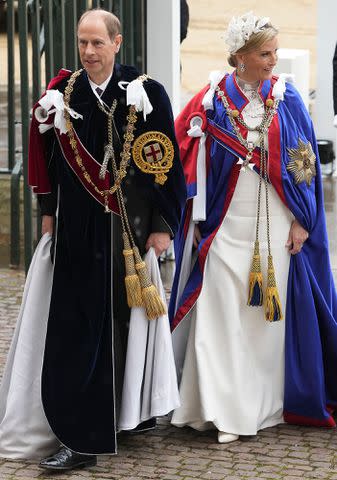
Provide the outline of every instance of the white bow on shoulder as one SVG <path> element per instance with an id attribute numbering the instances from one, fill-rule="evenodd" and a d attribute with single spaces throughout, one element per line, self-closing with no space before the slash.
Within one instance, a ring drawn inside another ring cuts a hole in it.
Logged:
<path id="1" fill-rule="evenodd" d="M 134 105 L 138 113 L 139 112 L 143 112 L 144 121 L 146 121 L 146 116 L 152 112 L 153 108 L 151 104 L 147 94 L 144 88 L 143 82 L 138 78 L 130 82 L 124 81 L 120 81 L 118 84 L 120 88 L 126 90 L 127 105 Z"/>
<path id="2" fill-rule="evenodd" d="M 36 108 L 35 113 L 35 118 L 40 122 L 39 129 L 40 133 L 43 133 L 51 128 L 55 127 L 60 130 L 60 134 L 64 134 L 67 132 L 65 119 L 64 116 L 64 110 L 67 110 L 72 117 L 76 119 L 83 119 L 83 116 L 79 114 L 72 109 L 65 106 L 64 103 L 63 94 L 59 90 L 51 89 L 46 91 L 46 94 L 38 101 L 40 107 Z M 48 119 L 51 113 L 55 113 L 54 119 L 54 123 L 45 123 Z"/>

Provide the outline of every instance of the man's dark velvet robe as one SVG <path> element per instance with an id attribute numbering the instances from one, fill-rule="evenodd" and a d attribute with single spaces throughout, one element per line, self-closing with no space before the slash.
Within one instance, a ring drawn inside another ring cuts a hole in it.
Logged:
<path id="1" fill-rule="evenodd" d="M 46 415 L 53 431 L 63 444 L 75 451 L 85 453 L 116 453 L 116 436 L 118 412 L 121 396 L 128 331 L 129 312 L 124 284 L 125 269 L 122 251 L 120 216 L 105 213 L 104 208 L 84 187 L 66 162 L 53 130 L 43 134 L 51 193 L 39 196 L 42 214 L 54 214 L 58 204 L 54 254 L 54 275 L 42 377 L 42 399 Z M 155 130 L 165 133 L 173 143 L 175 151 L 173 166 L 169 173 L 167 182 L 162 186 L 155 184 L 153 175 L 142 173 L 132 162 L 123 186 L 130 223 L 141 253 L 145 252 L 146 240 L 151 232 L 167 232 L 173 235 L 177 229 L 186 193 L 184 180 L 175 139 L 170 103 L 163 86 L 149 79 L 144 85 L 154 110 L 144 123 L 142 112 L 137 115 L 135 138 L 145 131 Z M 75 82 L 69 105 L 84 118 L 73 121 L 74 127 L 83 145 L 98 162 L 102 163 L 104 146 L 107 141 L 107 117 L 98 107 L 97 98 L 92 91 L 85 70 Z M 113 75 L 101 98 L 109 107 L 116 98 L 114 142 L 116 159 L 119 159 L 128 109 L 126 105 L 126 92 L 118 86 L 118 81 L 131 81 L 139 75 L 134 68 L 115 64 Z M 63 92 L 68 80 L 64 79 L 54 87 Z M 31 142 L 36 141 L 31 134 Z"/>

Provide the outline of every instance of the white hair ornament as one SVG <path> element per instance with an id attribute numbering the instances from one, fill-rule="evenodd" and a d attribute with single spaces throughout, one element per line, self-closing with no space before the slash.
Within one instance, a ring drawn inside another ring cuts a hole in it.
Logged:
<path id="1" fill-rule="evenodd" d="M 261 32 L 264 28 L 270 21 L 269 17 L 260 17 L 254 16 L 252 11 L 251 11 L 241 16 L 232 18 L 229 24 L 224 38 L 227 45 L 230 54 L 236 53 L 239 49 L 243 47 L 247 41 L 248 41 L 252 34 Z"/>

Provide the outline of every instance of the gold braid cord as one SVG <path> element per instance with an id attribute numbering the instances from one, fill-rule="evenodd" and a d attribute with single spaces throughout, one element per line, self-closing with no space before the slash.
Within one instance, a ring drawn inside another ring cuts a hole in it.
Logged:
<path id="1" fill-rule="evenodd" d="M 247 166 L 253 156 L 253 152 L 258 144 L 260 145 L 260 168 L 257 205 L 256 230 L 253 258 L 249 276 L 249 288 L 247 305 L 252 306 L 265 306 L 265 318 L 269 321 L 277 321 L 283 318 L 279 294 L 277 288 L 273 260 L 271 253 L 269 204 L 268 189 L 267 154 L 265 146 L 265 136 L 268 132 L 270 126 L 277 111 L 279 101 L 273 101 L 271 98 L 266 100 L 264 115 L 260 124 L 255 127 L 249 127 L 241 116 L 239 111 L 230 108 L 229 103 L 224 92 L 218 86 L 216 91 L 223 104 L 231 124 L 238 140 L 247 150 L 246 158 L 242 166 Z M 259 234 L 260 212 L 262 183 L 264 183 L 265 189 L 266 205 L 267 227 L 268 257 L 268 266 L 267 285 L 265 296 L 263 294 L 263 277 L 261 269 L 261 260 L 259 246 Z M 238 124 L 240 124 L 249 131 L 257 131 L 259 135 L 257 143 L 251 142 L 244 138 L 241 133 Z"/>
<path id="2" fill-rule="evenodd" d="M 126 130 L 124 134 L 124 142 L 122 151 L 120 155 L 121 159 L 120 166 L 116 173 L 113 185 L 107 190 L 100 190 L 84 166 L 78 150 L 77 141 L 75 137 L 73 124 L 72 124 L 68 110 L 69 108 L 70 97 L 73 91 L 74 84 L 77 78 L 81 73 L 83 69 L 81 69 L 73 73 L 69 79 L 64 94 L 64 103 L 65 105 L 64 114 L 66 122 L 67 133 L 71 147 L 74 153 L 76 161 L 83 173 L 85 180 L 93 187 L 97 194 L 104 197 L 105 205 L 105 210 L 107 213 L 110 211 L 108 206 L 109 202 L 109 196 L 112 196 L 117 190 L 127 173 L 127 170 L 130 164 L 131 153 L 130 152 L 134 138 L 134 132 L 137 119 L 136 109 L 134 105 L 129 106 L 129 113 L 127 116 L 127 122 Z"/>
<path id="3" fill-rule="evenodd" d="M 152 283 L 145 263 L 140 256 L 139 250 L 135 243 L 130 226 L 124 200 L 121 185 L 117 190 L 117 198 L 119 207 L 121 214 L 121 218 L 123 233 L 124 248 L 123 253 L 125 258 L 126 272 L 125 284 L 127 293 L 128 304 L 130 308 L 133 307 L 144 306 L 147 317 L 150 320 L 158 318 L 166 313 L 166 306 L 160 296 L 156 288 Z M 113 172 L 115 176 L 117 170 L 114 158 L 112 161 Z"/>
<path id="4" fill-rule="evenodd" d="M 112 130 L 113 114 L 116 107 L 115 102 L 109 111 L 98 102 L 98 106 L 108 117 L 108 145 L 106 151 L 107 156 L 101 168 L 100 175 L 104 178 L 107 168 L 108 159 L 111 161 L 114 182 L 109 190 L 100 190 L 94 182 L 84 166 L 78 151 L 74 130 L 67 108 L 69 108 L 70 98 L 76 80 L 82 70 L 72 73 L 65 90 L 64 97 L 65 108 L 64 112 L 70 145 L 74 152 L 76 161 L 80 167 L 87 182 L 91 184 L 99 195 L 103 196 L 105 201 L 105 211 L 109 214 L 109 195 L 116 194 L 121 217 L 123 244 L 123 253 L 126 273 L 125 282 L 127 300 L 129 307 L 144 307 L 149 320 L 158 318 L 166 313 L 166 307 L 156 288 L 152 283 L 145 263 L 142 259 L 133 237 L 122 192 L 122 182 L 127 173 L 130 162 L 132 144 L 134 140 L 134 132 L 137 119 L 136 107 L 131 104 L 127 118 L 127 123 L 122 151 L 120 155 L 121 159 L 119 168 L 117 168 L 113 147 Z M 150 77 L 143 75 L 137 78 L 142 81 L 146 81 Z"/>

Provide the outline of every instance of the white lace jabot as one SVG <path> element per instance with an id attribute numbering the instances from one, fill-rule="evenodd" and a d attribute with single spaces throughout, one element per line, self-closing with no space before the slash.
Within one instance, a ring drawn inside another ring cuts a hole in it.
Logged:
<path id="1" fill-rule="evenodd" d="M 265 108 L 264 103 L 258 92 L 260 82 L 258 81 L 254 83 L 248 83 L 244 81 L 237 75 L 236 78 L 239 87 L 246 97 L 249 102 L 242 111 L 242 115 L 244 120 L 249 127 L 255 127 L 261 123 L 264 114 Z M 258 133 L 254 131 L 253 132 L 249 131 L 247 140 L 255 143 L 258 139 Z M 265 143 L 266 148 L 268 148 L 268 140 L 266 134 Z"/>

